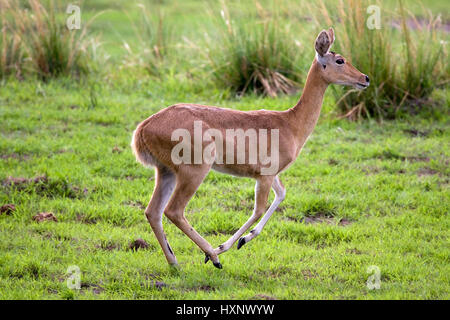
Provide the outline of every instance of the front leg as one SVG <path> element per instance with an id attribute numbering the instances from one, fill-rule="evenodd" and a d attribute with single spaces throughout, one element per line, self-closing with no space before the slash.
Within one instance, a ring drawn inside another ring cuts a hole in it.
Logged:
<path id="1" fill-rule="evenodd" d="M 270 191 L 272 185 L 274 180 L 274 176 L 262 176 L 257 179 L 255 187 L 255 205 L 254 210 L 252 215 L 242 227 L 231 237 L 224 243 L 214 250 L 216 254 L 220 254 L 225 252 L 230 249 L 237 240 L 261 217 L 265 209 Z"/>
<path id="2" fill-rule="evenodd" d="M 267 211 L 267 212 L 261 220 L 253 230 L 251 230 L 249 234 L 239 239 L 238 246 L 237 248 L 239 249 L 246 243 L 250 241 L 258 235 L 262 230 L 269 219 L 273 213 L 284 199 L 285 198 L 286 190 L 278 176 L 277 175 L 275 179 L 274 179 L 272 187 L 273 187 L 275 194 L 275 198 L 273 202 Z"/>

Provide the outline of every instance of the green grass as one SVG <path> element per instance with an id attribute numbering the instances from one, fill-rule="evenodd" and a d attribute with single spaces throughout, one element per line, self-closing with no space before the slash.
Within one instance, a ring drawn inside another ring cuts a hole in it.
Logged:
<path id="1" fill-rule="evenodd" d="M 164 218 L 166 232 L 181 265 L 178 273 L 170 270 L 143 213 L 154 184 L 152 172 L 136 163 L 129 149 L 131 133 L 137 122 L 163 107 L 177 101 L 199 101 L 244 110 L 263 108 L 286 109 L 295 102 L 295 96 L 278 99 L 247 98 L 240 101 L 222 100 L 218 94 L 207 90 L 197 94 L 181 93 L 169 94 L 171 87 L 151 82 L 144 83 L 149 92 L 162 92 L 150 100 L 145 92 L 132 86 L 117 88 L 107 85 L 97 85 L 99 99 L 95 107 L 90 107 L 89 87 L 60 79 L 44 86 L 37 82 L 10 82 L 4 87 L 0 107 L 2 121 L 0 151 L 0 181 L 10 176 L 29 178 L 45 175 L 49 178 L 41 187 L 31 184 L 24 189 L 1 186 L 0 203 L 14 203 L 17 208 L 13 215 L 0 217 L 0 298 L 151 299 L 240 299 L 274 297 L 278 299 L 316 299 L 449 298 L 449 165 L 449 121 L 417 118 L 381 124 L 329 120 L 326 113 L 297 161 L 281 178 L 288 189 L 287 197 L 259 237 L 238 251 L 234 248 L 221 256 L 223 271 L 203 264 L 204 255 L 185 235 Z M 211 172 L 188 206 L 186 215 L 196 229 L 216 247 L 247 220 L 252 211 L 254 182 Z M 66 289 L 66 270 L 71 264 L 81 267 L 83 288 L 79 291 Z M 365 284 L 369 275 L 366 268 L 377 265 L 381 271 L 381 290 L 369 291 Z M 54 212 L 59 222 L 35 223 L 31 217 L 40 212 Z M 128 251 L 129 243 L 140 237 L 150 244 L 149 250 Z M 328 216 L 331 223 L 304 224 L 303 217 Z M 332 94 L 327 94 L 325 112 L 333 103 Z M 160 290 L 156 284 L 161 282 L 167 285 Z"/>
<path id="2" fill-rule="evenodd" d="M 204 40 L 203 31 L 212 29 L 199 2 L 193 1 L 162 1 L 165 22 L 184 32 L 174 34 L 176 53 L 174 65 L 168 67 L 164 77 L 156 79 L 140 68 L 124 68 L 122 62 L 127 54 L 122 45 L 125 40 L 135 49 L 139 44 L 133 25 L 122 10 L 127 10 L 132 19 L 139 19 L 140 13 L 130 1 L 110 2 L 104 0 L 86 2 L 82 10 L 84 23 L 101 10 L 107 10 L 92 22 L 90 30 L 105 42 L 98 54 L 111 56 L 98 72 L 76 80 L 64 76 L 44 82 L 32 78 L 3 80 L 0 85 L 0 205 L 15 204 L 16 210 L 10 215 L 0 214 L 0 299 L 263 299 L 272 297 L 278 299 L 449 299 L 450 278 L 449 213 L 450 139 L 448 86 L 443 86 L 432 93 L 434 103 L 421 109 L 418 115 L 385 122 L 336 120 L 336 99 L 331 89 L 327 92 L 319 124 L 294 165 L 280 176 L 287 189 L 287 197 L 258 237 L 238 251 L 235 246 L 221 257 L 222 271 L 202 262 L 205 254 L 165 217 L 163 222 L 168 239 L 180 263 L 179 271 L 170 269 L 144 215 L 144 210 L 154 187 L 154 172 L 136 163 L 129 146 L 132 132 L 139 122 L 164 107 L 179 102 L 201 103 L 243 110 L 284 110 L 295 104 L 300 93 L 272 98 L 249 95 L 235 98 L 207 77 L 207 69 L 187 47 Z M 187 207 L 186 218 L 215 247 L 223 242 L 248 219 L 253 209 L 254 181 L 211 172 Z M 66 284 L 68 266 L 78 265 L 82 273 L 82 290 L 70 290 Z M 381 289 L 368 290 L 369 266 L 378 266 L 381 272 Z M 38 223 L 31 218 L 39 212 L 53 212 L 59 221 Z M 129 251 L 130 242 L 143 238 L 150 245 L 147 250 Z M 434 14 L 445 11 L 444 0 L 426 2 Z M 417 1 L 405 1 L 405 7 L 420 16 L 422 12 Z M 8 177 L 29 179 L 13 187 Z M 314 56 L 311 44 L 304 54 L 309 62 Z M 386 1 L 387 10 L 395 1 Z M 44 176 L 36 183 L 31 179 Z"/>

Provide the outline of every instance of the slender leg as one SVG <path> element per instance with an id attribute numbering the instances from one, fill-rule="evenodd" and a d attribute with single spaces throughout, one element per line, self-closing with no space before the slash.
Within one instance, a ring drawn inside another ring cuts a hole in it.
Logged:
<path id="1" fill-rule="evenodd" d="M 200 166 L 191 166 L 185 169 L 180 168 L 176 175 L 177 181 L 173 195 L 164 211 L 165 215 L 197 245 L 207 256 L 206 263 L 210 258 L 216 268 L 222 268 L 217 255 L 210 244 L 189 224 L 184 215 L 184 211 L 187 204 L 196 191 L 206 175 L 212 166 L 204 164 Z"/>
<path id="2" fill-rule="evenodd" d="M 257 180 L 255 188 L 255 205 L 253 213 L 249 219 L 245 223 L 237 232 L 224 243 L 215 249 L 216 254 L 220 254 L 225 252 L 229 250 L 238 239 L 259 219 L 264 212 L 266 207 L 267 201 L 274 178 L 273 176 L 263 176 Z"/>
<path id="3" fill-rule="evenodd" d="M 171 172 L 166 168 L 156 168 L 156 184 L 150 201 L 145 211 L 146 216 L 159 243 L 169 264 L 172 265 L 177 265 L 177 260 L 167 240 L 163 229 L 162 220 L 162 215 L 165 207 L 174 189 L 176 180 L 175 179 L 175 174 Z"/>
<path id="4" fill-rule="evenodd" d="M 254 238 L 260 233 L 267 222 L 280 203 L 285 199 L 286 190 L 278 176 L 277 175 L 273 182 L 272 187 L 275 193 L 275 198 L 273 202 L 263 217 L 253 230 L 251 230 L 249 234 L 244 237 L 240 238 L 238 244 L 238 250 L 246 243 L 250 241 Z"/>

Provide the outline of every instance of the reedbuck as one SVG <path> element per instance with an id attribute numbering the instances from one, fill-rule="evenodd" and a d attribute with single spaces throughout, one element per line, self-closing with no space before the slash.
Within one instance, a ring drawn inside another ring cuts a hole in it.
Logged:
<path id="1" fill-rule="evenodd" d="M 273 111 L 261 110 L 246 112 L 209 106 L 190 104 L 176 104 L 160 111 L 139 124 L 134 132 L 131 145 L 137 160 L 144 165 L 155 167 L 156 179 L 154 191 L 145 212 L 147 218 L 164 253 L 169 264 L 177 266 L 177 260 L 163 232 L 162 217 L 163 213 L 196 244 L 206 254 L 205 263 L 211 260 L 215 267 L 222 268 L 218 256 L 228 250 L 238 241 L 238 250 L 260 233 L 272 214 L 285 197 L 286 191 L 279 177 L 280 173 L 288 168 L 296 159 L 318 121 L 325 91 L 330 84 L 350 85 L 362 90 L 369 86 L 369 78 L 354 67 L 340 55 L 329 50 L 334 41 L 334 30 L 321 31 L 315 42 L 316 56 L 310 68 L 301 98 L 295 106 L 285 111 Z M 256 182 L 255 191 L 255 204 L 253 213 L 240 229 L 224 243 L 215 249 L 189 224 L 184 215 L 185 207 L 211 169 L 237 176 L 254 178 Z M 271 188 L 275 191 L 275 199 L 259 223 L 245 236 L 246 231 L 263 216 Z M 270 131 L 270 140 L 266 135 Z M 195 141 L 189 141 L 193 135 Z"/>

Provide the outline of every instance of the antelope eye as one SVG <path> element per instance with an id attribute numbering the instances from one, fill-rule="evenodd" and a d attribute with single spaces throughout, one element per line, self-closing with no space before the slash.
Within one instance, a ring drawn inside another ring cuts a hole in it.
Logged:
<path id="1" fill-rule="evenodd" d="M 338 59 L 337 61 L 336 59 L 336 63 L 340 65 L 344 64 L 344 60 L 342 59 Z"/>

